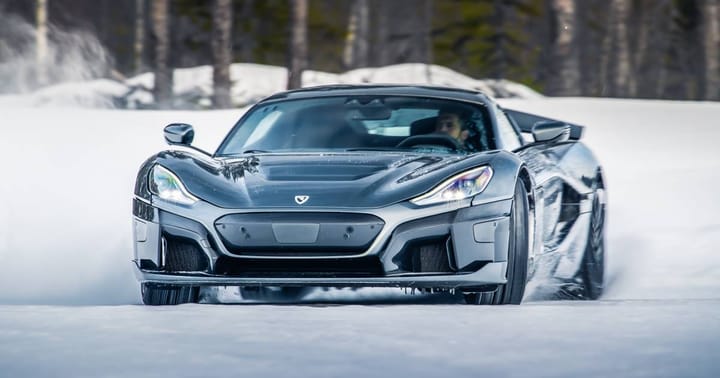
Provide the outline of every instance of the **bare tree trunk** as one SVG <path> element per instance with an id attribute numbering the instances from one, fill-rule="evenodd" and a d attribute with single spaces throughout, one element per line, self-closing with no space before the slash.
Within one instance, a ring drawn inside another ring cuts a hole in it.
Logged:
<path id="1" fill-rule="evenodd" d="M 173 72 L 171 67 L 169 67 L 170 44 L 169 21 L 169 0 L 153 0 L 151 12 L 152 22 L 152 30 L 155 41 L 155 57 L 154 74 L 155 78 L 154 91 L 155 100 L 158 107 L 163 108 L 168 108 L 171 104 L 173 81 Z"/>
<path id="2" fill-rule="evenodd" d="M 636 3 L 633 11 L 636 15 L 631 23 L 636 35 L 635 45 L 632 49 L 632 66 L 635 72 L 637 87 L 636 96 L 644 98 L 658 97 L 658 88 L 664 88 L 666 75 L 667 57 L 670 44 L 673 21 L 670 8 L 673 0 L 641 0 Z"/>
<path id="3" fill-rule="evenodd" d="M 230 71 L 230 66 L 232 62 L 232 39 L 231 35 L 232 23 L 232 0 L 215 0 L 213 8 L 213 33 L 212 40 L 213 62 L 213 104 L 215 108 L 228 108 L 232 106 L 230 92 L 231 88 Z"/>
<path id="4" fill-rule="evenodd" d="M 720 56 L 719 52 L 720 46 L 720 1 L 716 0 L 705 0 L 703 6 L 703 25 L 705 65 L 705 91 L 704 98 L 707 100 L 720 100 L 720 61 L 719 63 Z"/>
<path id="5" fill-rule="evenodd" d="M 258 23 L 261 21 L 255 15 L 254 7 L 255 5 L 255 0 L 242 0 L 242 6 L 238 20 L 247 23 L 246 28 L 241 28 L 239 34 L 237 30 L 233 32 L 237 42 L 239 40 L 239 45 L 237 54 L 242 62 L 250 62 L 254 61 L 255 37 L 257 35 Z"/>
<path id="6" fill-rule="evenodd" d="M 647 97 L 660 98 L 664 98 L 670 72 L 669 63 L 667 57 L 673 46 L 675 44 L 673 34 L 677 33 L 677 23 L 673 21 L 676 17 L 673 2 L 672 0 L 663 0 L 661 1 L 653 0 L 653 6 L 651 9 L 653 13 L 653 32 L 649 34 L 652 48 L 648 50 L 647 62 L 653 62 L 648 64 L 649 70 L 647 83 L 649 96 Z"/>
<path id="7" fill-rule="evenodd" d="M 386 0 L 375 0 L 374 7 L 376 11 L 374 19 L 376 20 L 374 51 L 375 60 L 374 64 L 380 66 L 384 66 L 391 63 L 389 46 L 390 32 L 390 14 L 391 4 Z"/>
<path id="8" fill-rule="evenodd" d="M 613 42 L 613 51 L 615 55 L 613 60 L 612 89 L 611 95 L 619 97 L 630 97 L 635 95 L 636 87 L 631 65 L 632 65 L 629 46 L 628 23 L 630 8 L 629 0 L 612 0 L 610 16 L 610 29 Z"/>
<path id="9" fill-rule="evenodd" d="M 636 43 L 632 57 L 632 63 L 635 71 L 638 76 L 644 73 L 643 67 L 644 68 L 647 55 L 650 37 L 649 35 L 651 28 L 651 17 L 653 16 L 652 11 L 653 6 L 641 2 L 638 8 L 639 16 L 638 15 L 635 28 L 637 31 Z M 643 81 L 639 76 L 636 81 L 638 85 Z M 638 88 L 636 94 L 642 91 Z"/>
<path id="10" fill-rule="evenodd" d="M 573 96 L 580 95 L 581 91 L 580 84 L 580 74 L 579 53 L 577 48 L 576 25 L 576 4 L 575 0 L 552 0 L 551 6 L 554 17 L 555 32 L 551 63 L 554 66 L 551 72 L 550 83 L 548 91 L 551 95 L 564 96 Z"/>
<path id="11" fill-rule="evenodd" d="M 494 29 L 493 43 L 492 72 L 491 77 L 498 79 L 504 79 L 506 75 L 506 64 L 507 60 L 506 53 L 506 47 L 505 32 L 504 28 L 506 15 L 506 4 L 501 0 L 493 0 L 493 13 L 492 22 Z"/>
<path id="12" fill-rule="evenodd" d="M 433 0 L 376 0 L 373 9 L 375 15 L 374 20 L 375 39 L 372 48 L 374 58 L 373 65 L 384 65 L 404 63 L 429 63 L 433 62 L 432 39 L 432 16 Z"/>
<path id="13" fill-rule="evenodd" d="M 143 57 L 145 33 L 145 26 L 144 17 L 145 11 L 145 0 L 136 0 L 135 25 L 134 53 L 134 68 L 136 74 L 140 74 L 143 70 Z"/>
<path id="14" fill-rule="evenodd" d="M 291 0 L 291 10 L 292 14 L 291 29 L 290 64 L 288 75 L 288 80 L 287 89 L 295 89 L 302 87 L 302 73 L 307 65 L 308 48 L 307 41 L 307 24 L 308 0 Z"/>
<path id="15" fill-rule="evenodd" d="M 369 66 L 369 12 L 370 12 L 368 0 L 354 0 L 351 8 L 343 56 L 343 64 L 346 69 L 353 69 Z"/>
<path id="16" fill-rule="evenodd" d="M 418 43 L 421 49 L 420 54 L 423 63 L 431 64 L 433 62 L 432 35 L 432 14 L 433 0 L 424 0 L 422 3 L 422 19 L 420 22 L 420 30 L 418 34 Z"/>
<path id="17" fill-rule="evenodd" d="M 36 64 L 37 80 L 38 84 L 43 85 L 48 84 L 48 74 L 47 70 L 48 58 L 48 45 L 47 4 L 47 0 L 36 0 Z"/>

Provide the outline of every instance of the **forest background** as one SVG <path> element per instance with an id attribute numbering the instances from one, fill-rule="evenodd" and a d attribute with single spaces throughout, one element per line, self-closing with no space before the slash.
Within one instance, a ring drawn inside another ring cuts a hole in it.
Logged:
<path id="1" fill-rule="evenodd" d="M 583 96 L 691 100 L 720 100 L 720 0 L 211 0 L 0 0 L 0 14 L 6 21 L 16 17 L 35 26 L 34 39 L 20 38 L 9 22 L 0 24 L 0 64 L 14 52 L 31 45 L 37 54 L 36 87 L 53 80 L 43 73 L 43 65 L 52 64 L 42 49 L 63 31 L 78 30 L 94 35 L 107 52 L 108 65 L 95 75 L 99 77 L 126 77 L 149 71 L 156 72 L 154 93 L 160 105 L 172 95 L 172 68 L 213 65 L 214 107 L 229 107 L 230 64 L 235 62 L 256 63 L 288 67 L 288 88 L 298 88 L 300 73 L 306 69 L 334 72 L 412 62 L 441 65 L 476 78 L 518 81 L 548 96 Z M 18 91 L 6 86 L 0 92 Z"/>

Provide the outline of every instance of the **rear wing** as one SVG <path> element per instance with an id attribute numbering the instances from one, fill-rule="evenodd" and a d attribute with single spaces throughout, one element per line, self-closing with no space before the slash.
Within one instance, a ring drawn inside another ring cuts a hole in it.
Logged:
<path id="1" fill-rule="evenodd" d="M 504 109 L 507 115 L 509 115 L 516 123 L 522 132 L 528 133 L 532 133 L 532 129 L 535 124 L 539 122 L 553 121 L 554 122 L 563 122 L 570 126 L 570 134 L 569 138 L 572 140 L 580 140 L 584 131 L 584 126 L 582 126 L 537 115 L 527 113 L 509 109 Z"/>

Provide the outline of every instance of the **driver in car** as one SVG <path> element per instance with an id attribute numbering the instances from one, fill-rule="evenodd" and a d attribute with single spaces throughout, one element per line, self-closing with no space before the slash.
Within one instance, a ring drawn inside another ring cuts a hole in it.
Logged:
<path id="1" fill-rule="evenodd" d="M 463 123 L 458 113 L 446 111 L 440 111 L 436 121 L 435 132 L 445 134 L 457 140 L 460 144 L 464 146 L 466 141 L 469 136 L 469 131 L 462 126 Z"/>

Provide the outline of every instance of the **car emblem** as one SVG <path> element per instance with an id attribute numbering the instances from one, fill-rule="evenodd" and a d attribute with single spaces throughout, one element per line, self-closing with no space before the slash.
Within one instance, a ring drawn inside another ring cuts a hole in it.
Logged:
<path id="1" fill-rule="evenodd" d="M 297 204 L 301 205 L 307 202 L 309 198 L 309 196 L 307 195 L 296 195 L 294 198 L 294 199 Z"/>

